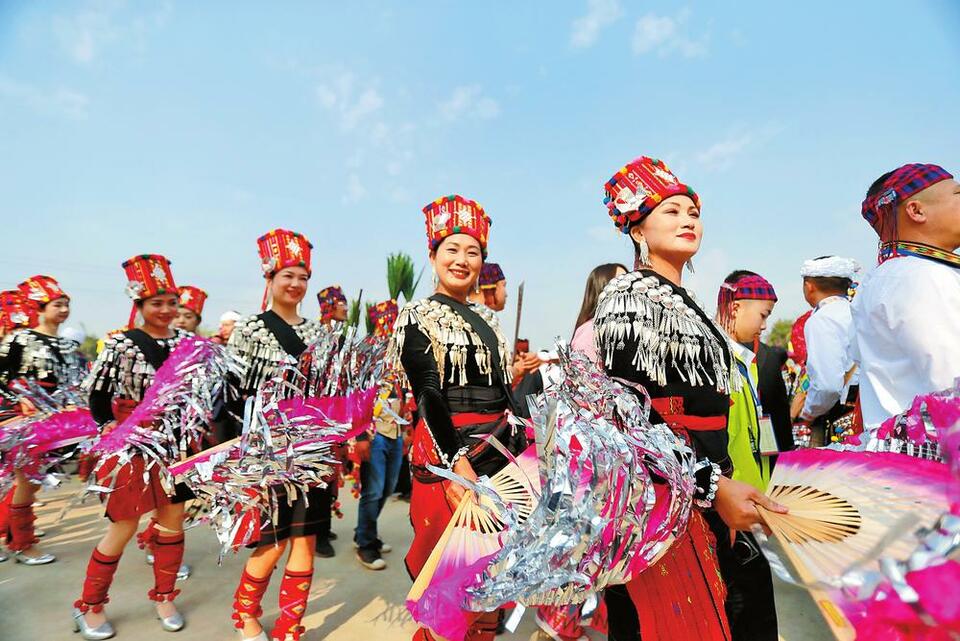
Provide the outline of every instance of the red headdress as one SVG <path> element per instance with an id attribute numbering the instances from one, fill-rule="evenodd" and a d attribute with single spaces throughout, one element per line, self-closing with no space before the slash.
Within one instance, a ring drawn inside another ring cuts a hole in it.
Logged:
<path id="1" fill-rule="evenodd" d="M 39 307 L 59 298 L 69 298 L 54 278 L 44 275 L 34 275 L 18 285 L 18 288 L 25 298 Z"/>
<path id="2" fill-rule="evenodd" d="M 891 171 L 877 191 L 872 195 L 868 195 L 862 203 L 861 214 L 874 229 L 882 241 L 896 240 L 896 216 L 897 206 L 905 200 L 919 192 L 943 180 L 953 179 L 953 175 L 938 165 L 930 164 L 910 163 Z"/>
<path id="3" fill-rule="evenodd" d="M 392 334 L 394 325 L 399 312 L 397 303 L 393 298 L 376 304 L 368 308 L 368 315 L 372 323 L 373 329 L 372 336 L 386 338 Z"/>
<path id="4" fill-rule="evenodd" d="M 718 295 L 717 313 L 719 322 L 724 328 L 728 328 L 733 314 L 733 302 L 739 300 L 766 300 L 777 301 L 778 298 L 773 287 L 766 279 L 759 275 L 750 273 L 744 275 L 732 282 L 725 282 L 721 285 Z"/>
<path id="5" fill-rule="evenodd" d="M 137 311 L 136 302 L 145 300 L 154 296 L 165 294 L 179 295 L 179 291 L 173 277 L 168 259 L 161 255 L 144 254 L 135 256 L 124 262 L 122 266 L 125 271 L 128 281 L 126 292 L 134 302 L 128 323 L 128 327 L 133 328 Z"/>
<path id="6" fill-rule="evenodd" d="M 21 290 L 0 291 L 0 324 L 5 332 L 11 331 L 18 328 L 31 328 L 36 326 L 38 322 L 38 307 L 25 298 Z"/>
<path id="7" fill-rule="evenodd" d="M 617 228 L 628 234 L 631 226 L 640 221 L 665 199 L 677 195 L 684 195 L 690 197 L 696 206 L 700 207 L 699 197 L 693 189 L 679 180 L 662 160 L 642 156 L 632 161 L 618 171 L 604 186 L 605 195 L 604 202 Z"/>
<path id="8" fill-rule="evenodd" d="M 318 301 L 320 308 L 322 320 L 330 320 L 332 317 L 337 304 L 340 302 L 346 303 L 346 298 L 340 286 L 332 285 L 321 290 L 317 295 Z"/>
<path id="9" fill-rule="evenodd" d="M 261 236 L 257 241 L 259 256 L 261 260 L 261 267 L 265 278 L 269 279 L 282 269 L 296 266 L 303 267 L 310 275 L 311 271 L 311 251 L 313 247 L 303 234 L 283 229 L 274 229 Z M 263 297 L 261 308 L 266 309 L 267 299 L 269 288 L 268 284 Z"/>
<path id="10" fill-rule="evenodd" d="M 193 311 L 198 317 L 202 317 L 203 307 L 208 296 L 205 291 L 195 286 L 186 285 L 179 288 L 179 297 L 178 301 L 179 305 Z"/>
<path id="11" fill-rule="evenodd" d="M 471 236 L 479 242 L 484 257 L 486 256 L 489 233 L 489 229 L 492 223 L 490 218 L 479 203 L 459 195 L 451 195 L 438 198 L 425 206 L 423 210 L 426 217 L 426 229 L 428 240 L 428 246 L 431 251 L 435 250 L 442 240 L 452 234 L 466 234 Z"/>

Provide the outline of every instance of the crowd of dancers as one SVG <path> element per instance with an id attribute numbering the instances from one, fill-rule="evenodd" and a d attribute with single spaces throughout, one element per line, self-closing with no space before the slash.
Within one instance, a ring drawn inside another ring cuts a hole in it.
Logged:
<path id="1" fill-rule="evenodd" d="M 33 513 L 37 490 L 71 456 L 104 506 L 105 532 L 92 551 L 73 605 L 73 623 L 85 639 L 108 639 L 116 634 L 105 609 L 121 555 L 134 537 L 148 550 L 155 581 L 148 594 L 164 631 L 183 630 L 186 620 L 175 604 L 177 581 L 190 573 L 183 564 L 185 520 L 225 510 L 202 487 L 233 483 L 258 509 L 231 508 L 217 533 L 228 548 L 251 548 L 233 597 L 234 621 L 242 641 L 299 640 L 317 555 L 330 555 L 330 517 L 343 464 L 354 463 L 361 501 L 354 542 L 357 561 L 370 570 L 383 570 L 390 547 L 378 534 L 377 520 L 388 496 L 408 482 L 413 540 L 404 561 L 413 580 L 433 572 L 451 522 L 467 500 L 484 506 L 474 488 L 530 452 L 549 457 L 534 431 L 535 413 L 573 358 L 650 402 L 645 421 L 669 429 L 678 458 L 690 457 L 684 482 L 675 486 L 654 474 L 654 491 L 634 499 L 636 512 L 683 514 L 664 541 L 631 532 L 623 563 L 646 554 L 646 562 L 604 585 L 598 602 L 541 605 L 536 615 L 540 627 L 554 639 L 580 639 L 591 625 L 615 640 L 777 640 L 778 632 L 771 567 L 755 534 L 767 525 L 760 512 L 789 512 L 766 494 L 779 455 L 797 447 L 884 448 L 876 436 L 881 423 L 908 410 L 916 396 L 951 388 L 960 370 L 960 186 L 938 165 L 907 164 L 878 178 L 867 190 L 861 213 L 879 237 L 879 265 L 858 283 L 860 266 L 844 256 L 812 257 L 799 268 L 804 297 L 813 309 L 796 321 L 788 350 L 766 345 L 759 339 L 778 300 L 773 284 L 756 271 L 738 270 L 725 277 L 712 315 L 683 283 L 710 223 L 699 194 L 659 160 L 640 156 L 603 184 L 605 212 L 634 245 L 633 268 L 614 262 L 591 271 L 569 346 L 533 353 L 508 343 L 496 315 L 506 302 L 506 278 L 498 265 L 487 260 L 491 219 L 479 203 L 459 195 L 440 197 L 424 208 L 433 294 L 400 307 L 395 299 L 369 306 L 371 334 L 360 340 L 348 326 L 347 296 L 333 284 L 320 291 L 321 319 L 303 318 L 298 311 L 312 280 L 310 243 L 303 234 L 277 228 L 256 240 L 265 286 L 260 314 L 227 312 L 212 339 L 197 337 L 207 294 L 199 287 L 177 285 L 168 259 L 158 254 L 140 254 L 122 263 L 132 307 L 127 326 L 105 336 L 91 365 L 60 329 L 70 313 L 70 297 L 51 276 L 34 276 L 1 295 L 0 392 L 2 396 L 0 533 L 15 562 L 38 567 L 56 561 L 40 544 Z M 504 629 L 503 607 L 473 612 L 462 598 L 466 624 L 454 634 L 423 615 L 414 639 L 491 639 Z M 274 439 L 287 438 L 288 474 L 284 483 L 257 483 L 229 473 Z M 288 403 L 348 397 L 360 405 L 335 421 L 330 401 L 309 429 L 290 438 Z M 261 603 L 273 574 L 279 574 L 279 617 L 267 626 Z M 197 457 L 220 462 L 224 477 L 181 472 Z M 376 366 L 347 392 L 343 382 L 357 371 L 359 354 L 374 355 Z M 78 410 L 75 439 L 48 428 Z M 311 468 L 314 441 L 341 453 Z M 337 357 L 319 368 L 321 342 Z"/>

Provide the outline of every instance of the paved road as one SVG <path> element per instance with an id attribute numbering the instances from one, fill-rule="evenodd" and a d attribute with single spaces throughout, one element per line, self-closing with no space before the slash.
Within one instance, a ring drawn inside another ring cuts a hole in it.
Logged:
<path id="1" fill-rule="evenodd" d="M 408 640 L 414 628 L 403 604 L 410 583 L 402 564 L 402 555 L 410 541 L 412 532 L 407 517 L 408 503 L 390 500 L 381 519 L 381 536 L 397 549 L 385 557 L 390 566 L 382 572 L 367 571 L 356 562 L 349 542 L 356 516 L 356 499 L 343 499 L 345 518 L 333 524 L 341 539 L 334 544 L 338 555 L 332 559 L 317 559 L 303 641 Z M 47 505 L 38 509 L 38 525 L 48 531 L 42 542 L 44 549 L 59 556 L 55 564 L 31 568 L 8 561 L 0 565 L 0 641 L 71 641 L 71 603 L 78 597 L 87 560 L 104 527 L 99 506 L 92 503 L 72 509 L 60 523 L 53 522 L 66 500 L 76 492 L 77 483 L 69 483 L 63 488 L 40 495 Z M 177 637 L 161 630 L 145 593 L 152 585 L 152 573 L 141 552 L 132 542 L 121 562 L 107 610 L 121 640 L 146 641 L 196 640 L 211 641 L 235 641 L 239 638 L 230 623 L 232 597 L 246 553 L 228 556 L 221 567 L 216 564 L 218 544 L 210 529 L 203 525 L 187 532 L 186 560 L 193 568 L 192 578 L 178 585 L 183 591 L 177 603 L 189 623 Z M 782 636 L 788 641 L 826 641 L 832 638 L 805 591 L 777 584 Z M 526 614 L 516 634 L 499 637 L 505 640 L 538 638 L 531 612 Z M 264 600 L 265 622 L 271 622 L 276 615 L 276 579 Z"/>

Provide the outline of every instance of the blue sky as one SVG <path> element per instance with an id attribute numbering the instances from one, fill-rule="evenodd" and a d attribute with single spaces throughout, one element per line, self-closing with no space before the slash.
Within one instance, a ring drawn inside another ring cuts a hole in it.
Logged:
<path id="1" fill-rule="evenodd" d="M 537 347 L 572 330 L 587 272 L 601 262 L 631 262 L 629 243 L 612 228 L 601 201 L 601 186 L 623 163 L 640 154 L 662 157 L 703 197 L 705 239 L 691 285 L 712 310 L 717 286 L 731 268 L 752 268 L 771 279 L 782 298 L 774 317 L 794 317 L 804 310 L 797 269 L 804 258 L 825 254 L 851 255 L 872 267 L 876 239 L 858 212 L 863 193 L 874 177 L 906 161 L 936 162 L 960 171 L 959 87 L 960 9 L 952 2 L 845 2 L 684 4 L 595 0 L 561 3 L 488 3 L 18 2 L 0 2 L 0 212 L 5 240 L 0 257 L 0 288 L 38 272 L 56 276 L 75 299 L 72 324 L 99 333 L 124 323 L 129 309 L 120 262 L 138 252 L 170 256 L 177 281 L 208 290 L 207 326 L 226 308 L 256 312 L 262 291 L 254 239 L 273 227 L 288 227 L 305 233 L 315 244 L 313 291 L 333 282 L 373 300 L 386 298 L 385 255 L 406 250 L 421 264 L 426 258 L 421 206 L 438 195 L 457 192 L 481 201 L 494 221 L 490 252 L 507 274 L 513 297 L 520 280 L 527 282 L 522 331 Z M 513 300 L 502 321 L 513 331 Z M 304 313 L 317 313 L 312 293 Z"/>

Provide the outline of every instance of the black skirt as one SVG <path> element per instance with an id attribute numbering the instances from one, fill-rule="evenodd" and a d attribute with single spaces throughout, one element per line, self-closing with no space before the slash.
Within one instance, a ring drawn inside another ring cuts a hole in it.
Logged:
<path id="1" fill-rule="evenodd" d="M 269 515 L 262 517 L 259 541 L 248 544 L 248 549 L 277 543 L 296 536 L 313 536 L 319 534 L 325 528 L 324 517 L 329 522 L 329 514 L 324 514 L 325 509 L 329 513 L 329 502 L 323 500 L 322 494 L 324 490 L 318 487 L 311 488 L 305 497 L 300 493 L 290 505 L 285 489 L 281 488 L 273 489 L 277 510 L 277 523 L 272 522 Z"/>

